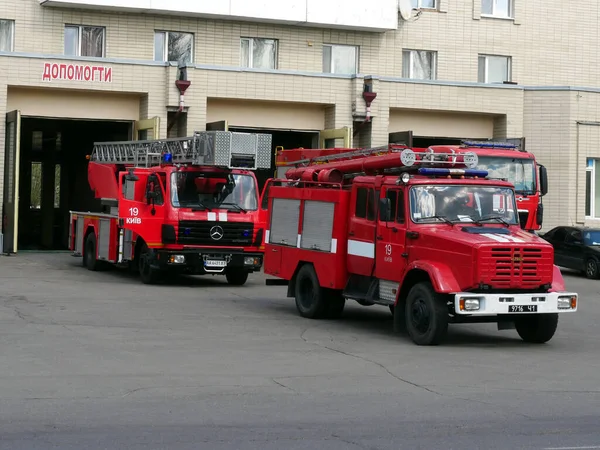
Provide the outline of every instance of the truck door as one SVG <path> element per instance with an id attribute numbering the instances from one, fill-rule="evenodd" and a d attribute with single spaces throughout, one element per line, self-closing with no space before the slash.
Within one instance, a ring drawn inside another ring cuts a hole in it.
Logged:
<path id="1" fill-rule="evenodd" d="M 367 276 L 372 276 L 374 267 L 375 249 L 375 236 L 376 226 L 377 200 L 379 196 L 379 192 L 375 190 L 373 185 L 355 183 L 352 188 L 351 201 L 351 210 L 350 221 L 348 231 L 348 249 L 347 268 L 350 273 Z"/>
<path id="2" fill-rule="evenodd" d="M 389 219 L 379 215 L 377 223 L 377 228 L 375 258 L 375 275 L 378 279 L 393 281 L 400 281 L 406 265 L 407 259 L 405 256 L 406 250 L 406 232 L 404 191 L 400 188 L 386 186 L 384 191 L 383 189 L 380 197 L 389 199 L 390 207 Z"/>
<path id="3" fill-rule="evenodd" d="M 126 174 L 121 175 L 121 193 L 122 197 L 119 202 L 119 217 L 122 221 L 122 227 L 132 231 L 141 237 L 149 247 L 156 247 L 162 245 L 162 226 L 165 216 L 165 198 L 164 179 L 156 174 L 136 173 L 137 181 L 128 180 Z"/>

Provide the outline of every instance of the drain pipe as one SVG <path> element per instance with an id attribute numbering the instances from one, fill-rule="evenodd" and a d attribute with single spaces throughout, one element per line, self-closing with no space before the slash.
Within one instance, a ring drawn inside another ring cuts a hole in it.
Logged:
<path id="1" fill-rule="evenodd" d="M 167 128 L 167 132 L 170 131 L 177 121 L 177 120 L 180 115 L 184 110 L 185 104 L 184 97 L 185 99 L 185 93 L 192 83 L 187 79 L 187 66 L 180 64 L 179 69 L 179 78 L 174 82 L 179 91 L 180 96 L 179 101 L 179 107 L 172 121 L 168 124 Z"/>

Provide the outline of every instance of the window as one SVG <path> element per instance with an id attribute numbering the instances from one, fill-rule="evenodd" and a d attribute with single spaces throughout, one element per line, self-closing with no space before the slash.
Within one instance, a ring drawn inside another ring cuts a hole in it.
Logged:
<path id="1" fill-rule="evenodd" d="M 375 219 L 375 210 L 376 212 L 375 204 L 376 198 L 379 198 L 379 195 L 375 196 L 375 193 L 373 189 L 369 189 L 368 197 L 367 212 L 367 220 L 372 221 L 376 220 Z"/>
<path id="2" fill-rule="evenodd" d="M 506 56 L 479 55 L 479 65 L 478 82 L 483 83 L 502 83 L 505 81 L 511 81 L 511 58 Z"/>
<path id="3" fill-rule="evenodd" d="M 0 52 L 12 52 L 14 49 L 13 45 L 14 43 L 14 21 L 8 20 L 0 19 Z"/>
<path id="4" fill-rule="evenodd" d="M 192 63 L 194 51 L 193 52 L 194 36 L 192 33 L 156 31 L 155 34 L 155 39 L 154 43 L 155 49 L 154 61 L 161 61 Z"/>
<path id="5" fill-rule="evenodd" d="M 482 0 L 481 9 L 481 14 L 485 16 L 499 17 L 504 18 L 512 18 L 512 0 Z"/>
<path id="6" fill-rule="evenodd" d="M 331 45 L 327 44 L 323 46 L 323 73 L 342 74 L 354 74 L 358 73 L 358 46 L 338 45 Z"/>
<path id="7" fill-rule="evenodd" d="M 405 218 L 404 199 L 402 191 L 396 190 L 390 190 L 386 192 L 386 196 L 390 201 L 390 221 L 394 221 L 397 223 L 402 224 L 405 222 Z"/>
<path id="8" fill-rule="evenodd" d="M 413 9 L 436 9 L 437 7 L 437 0 L 411 0 Z"/>
<path id="9" fill-rule="evenodd" d="M 366 218 L 367 202 L 367 192 L 368 192 L 367 188 L 358 188 L 357 191 L 355 210 L 355 217 L 360 218 Z"/>
<path id="10" fill-rule="evenodd" d="M 65 55 L 72 56 L 96 57 L 101 58 L 105 56 L 105 27 L 83 26 L 66 25 L 65 28 L 65 35 L 64 39 L 65 43 L 64 50 Z"/>
<path id="11" fill-rule="evenodd" d="M 59 164 L 55 164 L 54 185 L 54 208 L 60 208 L 60 194 L 61 174 L 61 165 Z"/>
<path id="12" fill-rule="evenodd" d="M 599 160 L 597 159 L 587 158 L 586 177 L 585 215 L 588 218 L 600 218 L 600 173 Z"/>
<path id="13" fill-rule="evenodd" d="M 436 80 L 436 66 L 437 52 L 417 50 L 403 50 L 403 78 L 415 79 L 432 80 Z"/>
<path id="14" fill-rule="evenodd" d="M 278 41 L 273 39 L 255 38 L 241 38 L 241 52 L 240 50 L 241 59 L 240 63 L 242 67 L 262 69 L 277 69 L 277 53 Z"/>

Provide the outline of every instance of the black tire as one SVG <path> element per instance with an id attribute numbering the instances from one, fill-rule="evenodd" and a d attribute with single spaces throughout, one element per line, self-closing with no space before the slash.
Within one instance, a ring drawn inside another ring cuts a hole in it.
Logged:
<path id="1" fill-rule="evenodd" d="M 302 317 L 313 319 L 322 319 L 328 314 L 328 306 L 325 298 L 326 292 L 319 284 L 318 279 L 314 270 L 313 265 L 306 264 L 301 267 L 296 277 L 295 284 L 295 301 L 297 309 Z"/>
<path id="2" fill-rule="evenodd" d="M 435 292 L 430 282 L 421 282 L 412 287 L 407 297 L 405 305 L 405 325 L 409 335 L 415 344 L 420 345 L 438 345 L 445 339 L 448 329 L 448 310 L 444 296 Z"/>
<path id="3" fill-rule="evenodd" d="M 230 285 L 237 286 L 241 286 L 245 284 L 248 278 L 249 274 L 248 272 L 242 269 L 234 269 L 234 270 L 226 272 L 226 277 L 227 281 Z"/>
<path id="4" fill-rule="evenodd" d="M 98 271 L 101 267 L 101 262 L 97 260 L 97 242 L 96 237 L 94 232 L 90 232 L 85 241 L 85 247 L 83 259 L 84 261 L 84 265 L 88 270 L 93 271 Z"/>
<path id="5" fill-rule="evenodd" d="M 587 278 L 592 279 L 598 279 L 599 275 L 599 270 L 598 263 L 595 259 L 591 258 L 586 261 L 586 265 L 585 274 Z"/>
<path id="6" fill-rule="evenodd" d="M 550 314 L 538 314 L 530 316 L 523 316 L 515 318 L 515 327 L 519 335 L 523 341 L 530 343 L 542 344 L 547 342 L 552 339 L 557 329 L 559 314 L 557 313 L 552 313 Z"/>
<path id="7" fill-rule="evenodd" d="M 328 289 L 324 289 L 324 293 L 326 297 L 327 310 L 325 314 L 327 318 L 332 319 L 339 319 L 343 314 L 345 306 L 346 301 L 341 291 L 339 291 Z"/>
<path id="8" fill-rule="evenodd" d="M 157 284 L 161 279 L 161 272 L 151 267 L 149 263 L 150 257 L 150 250 L 146 243 L 142 243 L 137 258 L 138 272 L 142 283 L 150 285 Z"/>

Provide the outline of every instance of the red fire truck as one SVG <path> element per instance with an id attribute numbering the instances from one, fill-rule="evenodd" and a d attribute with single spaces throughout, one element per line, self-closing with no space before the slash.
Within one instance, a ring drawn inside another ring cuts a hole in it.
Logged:
<path id="1" fill-rule="evenodd" d="M 266 211 L 260 209 L 257 181 L 252 170 L 271 167 L 271 136 L 266 134 L 235 133 L 223 131 L 196 132 L 192 137 L 144 141 L 96 143 L 89 158 L 88 175 L 90 187 L 103 206 L 103 212 L 71 212 L 70 248 L 75 256 L 83 257 L 83 265 L 93 272 L 110 263 L 131 268 L 139 273 L 142 282 L 149 284 L 159 281 L 166 272 L 225 275 L 231 285 L 244 285 L 250 272 L 261 270 L 264 251 L 263 243 Z"/>
<path id="2" fill-rule="evenodd" d="M 362 305 L 386 305 L 393 312 L 395 330 L 405 328 L 416 345 L 432 345 L 444 341 L 449 323 L 497 323 L 499 329 L 515 328 L 523 340 L 540 344 L 552 338 L 557 327 L 559 313 L 577 311 L 578 294 L 566 291 L 560 270 L 553 263 L 553 247 L 539 237 L 520 229 L 514 187 L 508 181 L 491 179 L 486 171 L 477 169 L 478 157 L 474 152 L 458 152 L 451 146 L 434 146 L 429 153 L 415 152 L 410 149 L 394 150 L 383 156 L 360 156 L 364 151 L 338 155 L 338 161 L 287 170 L 286 179 L 271 180 L 268 189 L 269 212 L 265 237 L 264 273 L 274 276 L 267 284 L 288 284 L 288 297 L 294 297 L 299 314 L 308 318 L 339 317 L 348 298 Z"/>
<path id="3" fill-rule="evenodd" d="M 472 152 L 478 155 L 479 169 L 487 170 L 492 178 L 506 179 L 514 185 L 517 200 L 519 221 L 522 228 L 529 231 L 536 231 L 541 229 L 543 221 L 543 204 L 541 199 L 548 191 L 547 171 L 545 167 L 537 163 L 533 154 L 525 151 L 520 151 L 518 146 L 504 142 L 480 141 L 465 141 L 459 146 L 445 146 L 453 152 L 464 151 Z M 335 156 L 349 152 L 353 149 L 334 148 L 336 149 L 278 149 L 276 157 L 277 177 L 283 177 L 286 171 L 294 167 L 299 167 L 332 161 Z M 391 145 L 376 150 L 383 154 L 393 150 L 407 147 L 400 145 Z M 412 148 L 416 152 L 428 152 L 426 148 Z"/>

